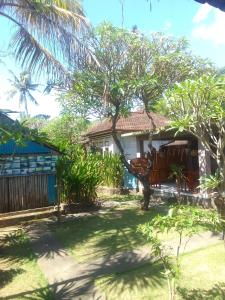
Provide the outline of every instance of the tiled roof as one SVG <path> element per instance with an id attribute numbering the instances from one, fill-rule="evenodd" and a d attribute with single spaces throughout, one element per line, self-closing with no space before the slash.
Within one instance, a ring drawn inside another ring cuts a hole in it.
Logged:
<path id="1" fill-rule="evenodd" d="M 147 115 L 144 111 L 139 111 L 137 112 L 132 112 L 127 118 L 123 117 L 121 117 L 118 121 L 116 126 L 116 130 L 119 132 L 133 132 L 144 131 L 152 129 L 151 123 Z M 98 123 L 90 128 L 86 134 L 88 136 L 92 136 L 111 132 L 111 129 L 112 123 L 110 119 L 106 119 L 101 122 Z M 161 115 L 151 112 L 151 115 L 157 128 L 165 127 L 168 123 L 169 120 L 165 117 Z"/>

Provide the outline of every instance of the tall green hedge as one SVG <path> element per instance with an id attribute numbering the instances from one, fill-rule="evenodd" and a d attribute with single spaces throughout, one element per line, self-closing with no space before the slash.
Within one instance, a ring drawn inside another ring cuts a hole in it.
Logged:
<path id="1" fill-rule="evenodd" d="M 96 190 L 99 185 L 104 185 L 112 187 L 120 187 L 123 178 L 124 170 L 119 155 L 106 154 L 104 156 L 98 153 L 90 153 L 79 147 L 75 147 L 73 151 L 61 157 L 57 163 L 57 171 L 58 183 L 60 187 L 62 201 L 70 203 L 93 203 L 97 197 Z"/>

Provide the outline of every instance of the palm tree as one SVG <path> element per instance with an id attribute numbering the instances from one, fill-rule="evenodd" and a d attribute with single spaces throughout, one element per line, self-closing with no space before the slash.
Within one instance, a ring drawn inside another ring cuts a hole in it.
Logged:
<path id="1" fill-rule="evenodd" d="M 10 48 L 16 59 L 20 63 L 22 67 L 31 73 L 35 72 L 40 75 L 43 70 L 56 79 L 67 73 L 62 65 L 73 66 L 79 63 L 80 56 L 86 53 L 86 49 L 81 41 L 81 34 L 85 32 L 88 28 L 88 24 L 86 20 L 81 6 L 78 0 L 0 0 L 0 16 L 8 19 L 15 26 L 15 32 L 11 39 Z"/>
<path id="2" fill-rule="evenodd" d="M 32 90 L 33 91 L 37 90 L 39 84 L 36 84 L 32 83 L 30 73 L 25 71 L 20 74 L 19 78 L 13 73 L 11 71 L 12 77 L 13 75 L 13 80 L 10 80 L 12 89 L 8 92 L 8 100 L 12 98 L 18 94 L 19 96 L 19 105 L 23 107 L 24 109 L 22 114 L 21 115 L 25 117 L 28 117 L 28 101 L 30 101 L 35 104 L 38 105 L 38 103 L 32 94 Z"/>

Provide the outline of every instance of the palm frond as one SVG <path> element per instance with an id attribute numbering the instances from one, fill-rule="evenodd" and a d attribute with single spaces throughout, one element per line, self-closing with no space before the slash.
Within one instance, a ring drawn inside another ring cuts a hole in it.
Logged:
<path id="1" fill-rule="evenodd" d="M 19 28 L 12 39 L 10 46 L 14 49 L 16 59 L 20 62 L 22 67 L 28 69 L 31 73 L 36 72 L 40 75 L 43 71 L 50 74 L 54 77 L 58 78 L 58 77 L 62 78 L 70 75 L 65 69 L 61 63 L 57 60 L 55 58 L 50 52 L 43 47 L 35 40 L 31 34 L 22 28 Z"/>
<path id="2" fill-rule="evenodd" d="M 18 91 L 15 89 L 11 90 L 6 93 L 6 99 L 8 100 L 12 100 L 12 98 L 14 98 Z"/>
<path id="3" fill-rule="evenodd" d="M 38 102 L 37 101 L 32 94 L 28 91 L 27 90 L 27 95 L 30 101 L 36 105 L 38 105 Z"/>
<path id="4" fill-rule="evenodd" d="M 36 90 L 37 90 L 37 89 L 39 85 L 40 84 L 33 84 L 29 83 L 28 86 L 29 90 L 34 90 L 32 91 Z"/>
<path id="5" fill-rule="evenodd" d="M 16 84 L 14 83 L 19 83 L 20 82 L 19 78 L 15 75 L 13 71 L 8 69 L 8 71 L 13 78 L 13 80 L 9 79 L 8 79 L 11 83 Z"/>
<path id="6" fill-rule="evenodd" d="M 86 48 L 80 35 L 88 30 L 88 24 L 85 18 L 81 7 L 78 1 L 66 0 L 54 0 L 50 1 L 46 0 L 39 1 L 35 0 L 0 0 L 0 14 L 4 12 L 4 16 L 9 18 L 19 28 L 12 40 L 11 45 L 17 59 L 22 65 L 27 67 L 29 71 L 34 70 L 38 72 L 44 70 L 56 77 L 57 73 L 62 75 L 65 71 L 61 64 L 74 65 L 79 64 L 81 57 L 92 56 L 90 52 Z"/>

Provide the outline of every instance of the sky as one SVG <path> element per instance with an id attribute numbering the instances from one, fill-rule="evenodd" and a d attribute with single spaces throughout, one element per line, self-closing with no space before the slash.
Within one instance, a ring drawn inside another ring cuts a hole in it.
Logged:
<path id="1" fill-rule="evenodd" d="M 203 57 L 208 57 L 218 67 L 225 67 L 225 13 L 206 4 L 202 5 L 192 0 L 151 0 L 152 5 L 151 9 L 147 0 L 83 0 L 83 4 L 86 15 L 89 20 L 93 25 L 97 25 L 106 20 L 110 21 L 117 26 L 123 26 L 127 28 L 131 28 L 136 24 L 139 30 L 148 34 L 158 31 L 162 31 L 169 35 L 177 37 L 183 36 L 187 38 L 191 48 L 194 53 Z M 6 100 L 6 95 L 10 88 L 10 74 L 6 71 L 10 69 L 18 76 L 21 70 L 12 57 L 4 59 L 6 66 L 0 65 L 0 108 L 6 108 L 19 111 L 18 98 L 16 97 L 10 100 Z M 55 101 L 56 95 L 50 95 L 44 96 L 39 91 L 33 94 L 39 103 L 38 107 L 34 105 L 29 105 L 28 108 L 31 115 L 42 114 L 47 114 L 53 117 L 57 116 L 60 111 L 59 104 Z M 0 50 L 6 50 L 12 31 L 12 27 L 9 22 L 0 17 Z M 124 17 L 122 17 L 121 1 L 124 3 Z"/>

